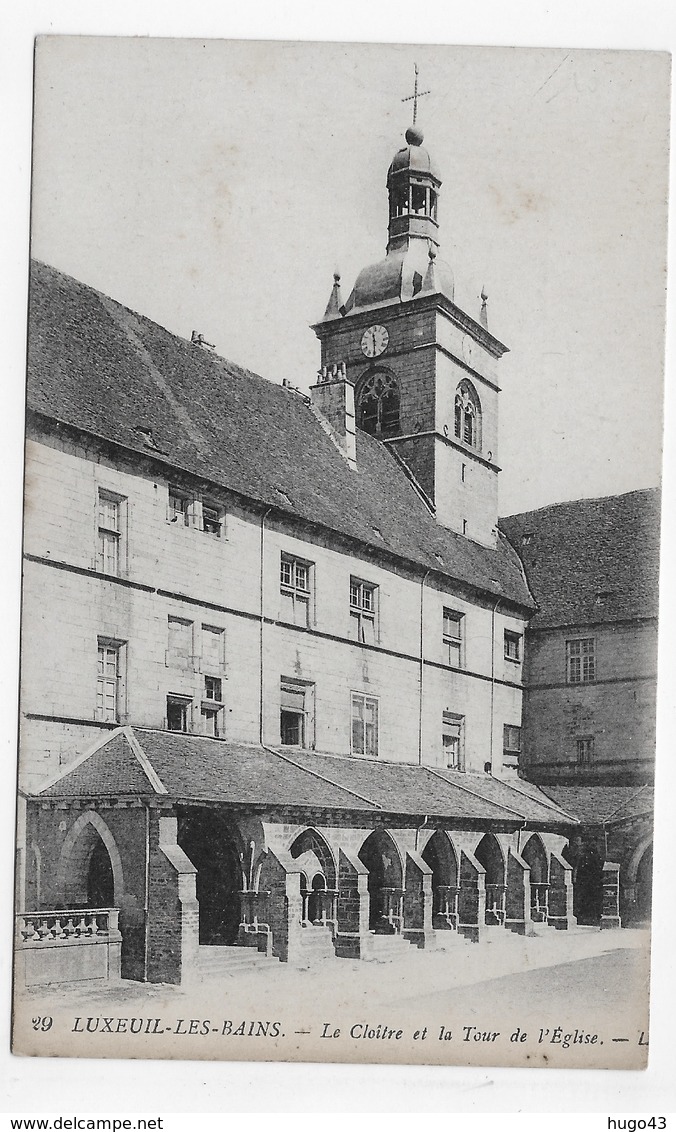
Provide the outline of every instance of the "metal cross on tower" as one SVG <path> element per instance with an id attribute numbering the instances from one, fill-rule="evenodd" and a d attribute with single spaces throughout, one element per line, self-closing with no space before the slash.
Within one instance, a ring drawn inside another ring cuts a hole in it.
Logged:
<path id="1" fill-rule="evenodd" d="M 418 87 L 418 66 L 416 62 L 414 65 L 415 72 L 414 91 L 413 95 L 402 98 L 401 102 L 413 101 L 413 124 L 415 125 L 417 117 L 417 105 L 418 99 L 431 93 L 428 89 L 428 91 L 419 92 Z"/>

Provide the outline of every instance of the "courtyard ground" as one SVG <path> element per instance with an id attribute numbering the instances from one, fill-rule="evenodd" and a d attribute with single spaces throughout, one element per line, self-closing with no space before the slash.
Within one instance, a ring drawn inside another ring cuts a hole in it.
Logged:
<path id="1" fill-rule="evenodd" d="M 642 930 L 609 930 L 579 927 L 567 933 L 550 931 L 538 938 L 525 938 L 499 931 L 477 946 L 450 935 L 446 949 L 422 951 L 412 947 L 390 962 L 327 960 L 302 969 L 268 960 L 252 970 L 214 975 L 185 988 L 131 983 L 61 985 L 24 993 L 15 1006 L 17 1052 L 54 1055 L 250 1059 L 425 1061 L 453 1064 L 513 1064 L 579 1067 L 642 1068 L 648 1053 L 649 932 Z M 52 1018 L 48 1031 L 35 1027 L 37 1019 Z"/>

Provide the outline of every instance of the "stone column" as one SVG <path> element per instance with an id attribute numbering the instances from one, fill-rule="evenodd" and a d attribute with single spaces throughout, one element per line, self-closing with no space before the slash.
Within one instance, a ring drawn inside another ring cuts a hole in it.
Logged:
<path id="1" fill-rule="evenodd" d="M 360 958 L 364 955 L 368 937 L 369 909 L 368 886 L 368 871 L 356 854 L 340 848 L 339 853 L 337 913 L 337 928 L 335 938 L 336 955 L 340 957 L 353 958 Z"/>
<path id="2" fill-rule="evenodd" d="M 302 930 L 301 921 L 302 901 L 300 889 L 300 871 L 291 857 L 268 850 L 261 868 L 259 889 L 268 893 L 268 909 L 269 923 L 272 934 L 272 954 L 284 962 L 294 962 L 301 957 L 302 946 L 301 937 Z"/>
<path id="3" fill-rule="evenodd" d="M 429 947 L 433 943 L 435 936 L 432 925 L 432 870 L 418 853 L 409 850 L 406 855 L 406 867 L 404 891 L 404 912 L 403 937 L 421 948 Z"/>
<path id="4" fill-rule="evenodd" d="M 533 925 L 530 912 L 530 868 L 524 860 L 510 848 L 507 857 L 506 878 L 505 927 L 517 934 L 532 934 Z"/>
<path id="5" fill-rule="evenodd" d="M 478 942 L 483 935 L 485 928 L 486 898 L 485 893 L 485 870 L 473 855 L 466 850 L 462 850 L 460 856 L 459 883 L 460 888 L 458 909 L 459 913 L 458 933 L 474 942 Z"/>
<path id="6" fill-rule="evenodd" d="M 548 911 L 547 923 L 559 930 L 566 930 L 575 926 L 577 922 L 573 912 L 573 895 L 572 866 L 557 852 L 552 852 L 550 857 Z"/>
<path id="7" fill-rule="evenodd" d="M 601 929 L 616 928 L 622 926 L 619 912 L 619 881 L 620 865 L 612 862 L 606 862 L 603 867 L 602 874 L 603 891 L 601 925 Z"/>
<path id="8" fill-rule="evenodd" d="M 149 836 L 147 966 L 147 981 L 178 984 L 189 978 L 195 966 L 199 943 L 199 908 L 196 896 L 196 869 L 177 842 L 177 819 L 176 815 L 160 816 L 157 810 L 151 810 Z"/>

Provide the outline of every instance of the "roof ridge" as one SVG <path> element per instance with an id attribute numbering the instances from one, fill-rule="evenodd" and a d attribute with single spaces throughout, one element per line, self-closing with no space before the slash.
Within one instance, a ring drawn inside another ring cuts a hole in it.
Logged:
<path id="1" fill-rule="evenodd" d="M 526 817 L 519 811 L 515 810 L 510 807 L 494 801 L 487 797 L 470 789 L 462 784 L 453 782 L 447 778 L 436 768 L 428 766 L 423 766 L 423 769 L 447 784 L 453 786 L 468 793 L 479 800 L 502 810 L 506 810 L 523 819 Z"/>
<path id="2" fill-rule="evenodd" d="M 133 753 L 153 788 L 157 793 L 167 795 L 168 791 L 154 769 L 148 757 L 143 750 L 133 731 L 132 726 L 125 726 L 123 730 L 128 743 Z"/>
<path id="3" fill-rule="evenodd" d="M 624 499 L 632 495 L 653 495 L 661 494 L 661 484 L 650 487 L 631 489 L 625 492 L 591 497 L 579 497 L 575 499 L 557 501 L 549 504 L 545 504 L 539 507 L 509 514 L 498 518 L 498 522 L 506 521 L 536 514 L 557 508 L 588 503 L 598 503 L 607 501 Z"/>
<path id="4" fill-rule="evenodd" d="M 373 800 L 346 786 L 335 782 L 318 772 L 306 767 L 301 764 L 296 762 L 287 756 L 283 755 L 278 751 L 261 743 L 259 746 L 299 769 L 316 777 L 323 781 L 356 797 L 377 809 L 383 811 L 383 806 Z"/>

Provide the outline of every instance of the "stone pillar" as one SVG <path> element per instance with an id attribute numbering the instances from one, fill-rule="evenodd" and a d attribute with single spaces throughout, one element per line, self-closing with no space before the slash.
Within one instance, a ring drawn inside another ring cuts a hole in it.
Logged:
<path id="1" fill-rule="evenodd" d="M 616 928 L 621 927 L 621 921 L 619 911 L 619 881 L 620 865 L 612 862 L 606 862 L 603 867 L 603 890 L 601 924 L 601 929 Z"/>
<path id="2" fill-rule="evenodd" d="M 532 934 L 533 924 L 530 912 L 530 868 L 524 860 L 510 848 L 507 857 L 506 880 L 505 917 L 505 927 L 517 934 Z"/>
<path id="3" fill-rule="evenodd" d="M 300 871 L 291 857 L 268 850 L 264 858 L 260 873 L 259 890 L 268 893 L 268 908 L 269 924 L 272 934 L 272 954 L 279 958 L 281 962 L 294 962 L 301 957 L 302 945 L 301 938 L 302 928 L 301 924 L 302 902 L 300 887 Z"/>
<path id="4" fill-rule="evenodd" d="M 550 854 L 548 911 L 547 924 L 559 930 L 566 930 L 575 926 L 577 922 L 573 912 L 573 894 L 572 867 L 557 851 Z"/>
<path id="5" fill-rule="evenodd" d="M 458 933 L 474 942 L 478 942 L 483 935 L 485 928 L 486 898 L 485 893 L 485 871 L 474 855 L 463 849 L 460 855 L 459 884 L 460 888 L 458 908 L 459 914 Z"/>
<path id="6" fill-rule="evenodd" d="M 335 938 L 336 956 L 348 958 L 361 958 L 365 953 L 369 931 L 368 871 L 356 854 L 347 851 L 341 848 L 339 854 L 337 912 L 337 928 Z"/>
<path id="7" fill-rule="evenodd" d="M 432 870 L 418 853 L 409 850 L 406 855 L 406 866 L 404 892 L 404 912 L 403 937 L 421 948 L 429 947 L 433 943 L 435 936 L 432 925 Z"/>
<path id="8" fill-rule="evenodd" d="M 177 842 L 177 819 L 175 815 L 159 816 L 158 810 L 150 810 L 149 839 L 147 963 L 147 979 L 151 982 L 164 982 L 177 984 L 188 979 L 194 968 L 199 947 L 199 908 L 196 896 L 196 869 Z"/>

